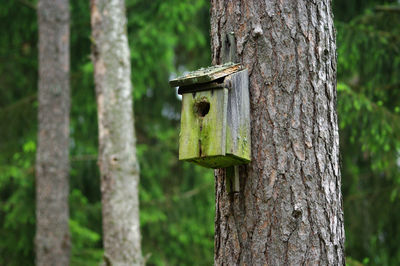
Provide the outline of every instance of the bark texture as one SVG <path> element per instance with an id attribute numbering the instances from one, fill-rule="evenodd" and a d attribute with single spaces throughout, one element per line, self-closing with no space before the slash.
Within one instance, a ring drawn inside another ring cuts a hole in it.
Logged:
<path id="1" fill-rule="evenodd" d="M 252 161 L 249 165 L 240 167 L 240 193 L 226 193 L 225 169 L 216 170 L 215 265 L 344 265 L 344 234 L 339 161 L 339 144 L 336 108 L 336 54 L 335 35 L 330 0 L 295 1 L 259 0 L 239 1 L 211 0 L 211 29 L 213 64 L 223 63 L 226 35 L 234 31 L 237 52 L 235 58 L 249 70 L 252 141 Z"/>
<path id="2" fill-rule="evenodd" d="M 97 99 L 99 134 L 99 163 L 101 175 L 102 208 L 103 218 L 103 241 L 105 252 L 104 258 L 107 265 L 138 265 L 142 264 L 138 193 L 139 179 L 139 167 L 136 155 L 133 113 L 130 56 L 127 35 L 127 25 L 124 0 L 91 0 L 91 17 L 93 44 L 93 53 L 94 73 Z"/>
<path id="3" fill-rule="evenodd" d="M 69 60 L 69 0 L 39 0 L 38 5 L 39 39 L 39 88 L 38 97 L 39 101 L 38 128 L 38 142 L 36 160 L 36 235 L 35 239 L 36 257 L 36 265 L 69 265 L 70 247 L 68 198 L 69 192 L 69 124 L 70 102 L 69 73 L 70 64 Z"/>

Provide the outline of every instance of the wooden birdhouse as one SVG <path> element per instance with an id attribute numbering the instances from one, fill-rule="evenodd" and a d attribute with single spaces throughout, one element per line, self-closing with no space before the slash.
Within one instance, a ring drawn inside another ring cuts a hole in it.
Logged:
<path id="1" fill-rule="evenodd" d="M 178 93 L 182 95 L 181 127 L 179 149 L 179 159 L 195 163 L 208 168 L 225 168 L 231 166 L 245 164 L 249 162 L 251 158 L 250 117 L 248 81 L 248 69 L 242 69 L 239 64 L 228 63 L 191 72 L 184 76 L 170 81 L 171 87 L 179 87 Z"/>

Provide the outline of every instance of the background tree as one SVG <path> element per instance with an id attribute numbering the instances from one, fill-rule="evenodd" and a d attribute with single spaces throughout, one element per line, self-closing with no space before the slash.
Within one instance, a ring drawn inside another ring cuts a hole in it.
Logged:
<path id="1" fill-rule="evenodd" d="M 136 143 L 134 127 L 131 76 L 130 55 L 127 32 L 127 21 L 125 13 L 125 0 L 110 1 L 106 0 L 93 0 L 91 4 L 91 19 L 93 42 L 93 54 L 94 74 L 96 91 L 99 133 L 99 164 L 101 176 L 102 207 L 103 219 L 103 232 L 104 256 L 106 264 L 117 265 L 139 265 L 143 264 L 141 249 L 141 243 L 139 217 L 139 165 L 136 155 Z"/>
<path id="2" fill-rule="evenodd" d="M 220 265 L 286 265 L 318 264 L 331 265 L 344 265 L 344 232 L 339 161 L 339 141 L 336 111 L 336 54 L 335 33 L 331 10 L 331 1 L 251 1 L 241 2 L 216 0 L 211 2 L 211 28 L 213 64 L 221 64 L 224 56 L 226 34 L 234 32 L 236 36 L 237 58 L 249 71 L 252 138 L 252 163 L 240 169 L 240 193 L 227 193 L 224 169 L 216 170 L 215 264 Z"/>
<path id="3" fill-rule="evenodd" d="M 39 69 L 38 98 L 39 104 L 38 127 L 38 145 L 36 157 L 36 234 L 35 239 L 36 265 L 69 265 L 70 247 L 68 198 L 69 192 L 69 124 L 70 102 L 69 73 L 69 2 L 65 0 L 39 0 L 38 5 L 39 45 Z"/>

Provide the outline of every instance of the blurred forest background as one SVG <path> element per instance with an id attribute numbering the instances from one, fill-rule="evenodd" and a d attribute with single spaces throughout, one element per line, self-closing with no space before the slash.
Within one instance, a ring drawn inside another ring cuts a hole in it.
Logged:
<path id="1" fill-rule="evenodd" d="M 213 171 L 177 161 L 178 149 L 180 102 L 174 89 L 169 88 L 168 80 L 184 71 L 210 65 L 209 20 L 209 2 L 205 0 L 126 0 L 134 93 L 138 156 L 141 169 L 140 194 L 140 215 L 142 235 L 143 254 L 149 256 L 148 265 L 213 265 L 214 207 L 214 184 Z M 351 265 L 400 265 L 400 4 L 396 1 L 368 0 L 333 0 L 335 22 L 337 30 L 338 73 L 338 112 L 339 116 L 347 263 Z M 34 265 L 35 208 L 34 167 L 37 132 L 37 89 L 38 65 L 36 0 L 11 0 L 0 3 L 0 265 Z M 98 265 L 102 255 L 101 226 L 100 183 L 97 162 L 97 146 L 98 142 L 95 94 L 93 80 L 93 68 L 90 57 L 91 38 L 89 1 L 71 0 L 71 113 L 70 228 L 72 236 L 72 265 Z"/>

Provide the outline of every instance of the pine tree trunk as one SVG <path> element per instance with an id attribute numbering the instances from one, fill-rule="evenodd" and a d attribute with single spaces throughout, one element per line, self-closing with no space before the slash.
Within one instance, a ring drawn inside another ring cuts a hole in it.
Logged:
<path id="1" fill-rule="evenodd" d="M 107 265 L 142 265 L 138 194 L 139 178 L 139 167 L 136 155 L 132 95 L 130 54 L 127 36 L 127 23 L 124 0 L 91 0 L 91 18 L 93 42 L 93 53 L 94 71 L 97 100 L 99 133 L 99 164 L 101 175 L 102 209 L 103 215 L 103 241 L 105 252 L 105 260 Z"/>
<path id="2" fill-rule="evenodd" d="M 36 257 L 36 265 L 69 265 L 70 247 L 68 198 L 69 192 L 69 124 L 70 102 L 69 73 L 69 0 L 39 0 L 38 5 L 39 39 L 39 88 L 38 97 L 39 101 L 38 130 L 38 141 L 36 159 L 36 235 L 35 239 Z"/>
<path id="3" fill-rule="evenodd" d="M 252 140 L 252 161 L 249 165 L 240 167 L 240 193 L 228 194 L 225 189 L 224 169 L 216 170 L 215 265 L 344 265 L 344 234 L 339 156 L 338 130 L 336 108 L 336 52 L 335 35 L 330 0 L 312 1 L 301 0 L 297 1 L 254 0 L 242 1 L 211 0 L 211 29 L 213 64 L 221 64 L 224 57 L 223 42 L 227 33 L 235 32 L 238 61 L 249 69 Z"/>

